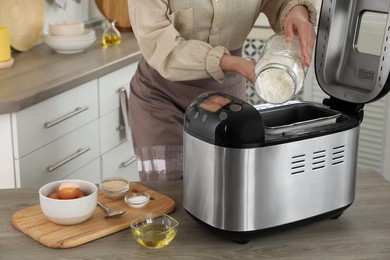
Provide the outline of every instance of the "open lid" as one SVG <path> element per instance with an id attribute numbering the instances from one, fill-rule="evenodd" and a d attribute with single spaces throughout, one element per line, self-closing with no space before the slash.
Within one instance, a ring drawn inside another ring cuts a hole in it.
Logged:
<path id="1" fill-rule="evenodd" d="M 368 103 L 383 97 L 390 89 L 389 73 L 390 69 L 390 21 L 388 16 L 390 4 L 390 0 L 323 0 L 318 28 L 315 56 L 315 73 L 319 84 L 323 91 L 332 97 L 353 103 L 362 104 Z"/>

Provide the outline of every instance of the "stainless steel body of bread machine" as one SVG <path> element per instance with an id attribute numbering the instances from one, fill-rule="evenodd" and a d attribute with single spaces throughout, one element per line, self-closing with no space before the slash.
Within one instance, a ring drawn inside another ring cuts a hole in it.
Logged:
<path id="1" fill-rule="evenodd" d="M 359 126 L 363 118 L 363 105 L 383 97 L 390 89 L 389 73 L 390 67 L 389 43 L 390 29 L 388 14 L 390 1 L 370 0 L 324 0 L 321 7 L 315 52 L 315 72 L 320 88 L 331 97 L 322 104 L 302 102 L 262 109 L 230 96 L 219 93 L 206 93 L 196 98 L 186 110 L 184 128 L 184 163 L 183 184 L 184 196 L 183 206 L 191 216 L 215 230 L 227 235 L 238 241 L 246 241 L 252 234 L 324 217 L 337 217 L 353 203 L 355 195 L 355 176 L 356 172 Z M 368 37 L 370 45 L 364 44 Z"/>

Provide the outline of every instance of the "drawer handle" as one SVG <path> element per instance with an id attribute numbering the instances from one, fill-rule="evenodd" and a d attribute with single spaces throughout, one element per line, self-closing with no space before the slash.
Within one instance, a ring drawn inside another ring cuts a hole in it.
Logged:
<path id="1" fill-rule="evenodd" d="M 87 106 L 84 107 L 78 107 L 72 112 L 66 115 L 51 122 L 45 122 L 44 126 L 47 128 L 49 128 L 53 126 L 70 118 L 90 108 Z"/>
<path id="2" fill-rule="evenodd" d="M 121 87 L 120 89 L 119 87 L 120 105 L 120 109 L 122 117 L 121 118 L 120 123 L 121 121 L 121 126 L 125 128 L 123 129 L 119 128 L 120 131 L 125 130 L 125 134 L 127 139 L 130 140 L 131 138 L 131 133 L 129 125 L 128 114 L 127 115 L 128 109 L 128 104 L 127 91 L 125 87 Z"/>
<path id="3" fill-rule="evenodd" d="M 127 92 L 126 87 L 123 86 L 119 88 L 118 91 L 121 92 L 126 92 L 126 90 Z"/>
<path id="4" fill-rule="evenodd" d="M 122 162 L 120 166 L 124 168 L 128 166 L 134 162 L 135 160 L 136 162 L 136 158 L 135 156 L 126 161 Z"/>
<path id="5" fill-rule="evenodd" d="M 47 167 L 48 172 L 51 172 L 55 170 L 63 165 L 76 158 L 80 156 L 90 150 L 90 147 L 86 147 L 86 148 L 79 149 L 72 155 L 58 163 L 54 165 L 50 166 Z"/>

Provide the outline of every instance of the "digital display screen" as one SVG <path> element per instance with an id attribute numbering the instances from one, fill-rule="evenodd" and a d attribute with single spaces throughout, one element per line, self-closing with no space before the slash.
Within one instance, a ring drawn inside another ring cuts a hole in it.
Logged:
<path id="1" fill-rule="evenodd" d="M 232 102 L 231 101 L 231 100 L 227 98 L 220 96 L 212 96 L 204 100 L 200 105 L 200 107 L 208 111 L 212 112 L 216 112 L 226 105 Z"/>

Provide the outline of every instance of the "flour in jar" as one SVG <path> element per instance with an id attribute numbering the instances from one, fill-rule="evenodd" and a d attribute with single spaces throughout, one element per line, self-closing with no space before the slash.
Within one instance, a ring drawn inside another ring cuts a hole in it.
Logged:
<path id="1" fill-rule="evenodd" d="M 304 79 L 306 74 L 305 69 L 302 65 L 299 55 L 289 50 L 272 53 L 264 53 L 257 63 L 255 69 L 256 78 L 254 86 L 257 93 L 264 101 L 275 104 L 280 104 L 288 101 L 292 98 L 299 92 L 303 85 Z M 282 39 L 284 43 L 284 38 Z"/>
<path id="2" fill-rule="evenodd" d="M 261 72 L 258 76 L 256 80 L 258 84 L 257 89 L 258 95 L 266 101 L 270 103 L 274 103 L 275 104 L 279 103 L 283 103 L 291 99 L 295 92 L 295 83 L 293 79 L 285 70 L 278 68 L 270 68 Z"/>

